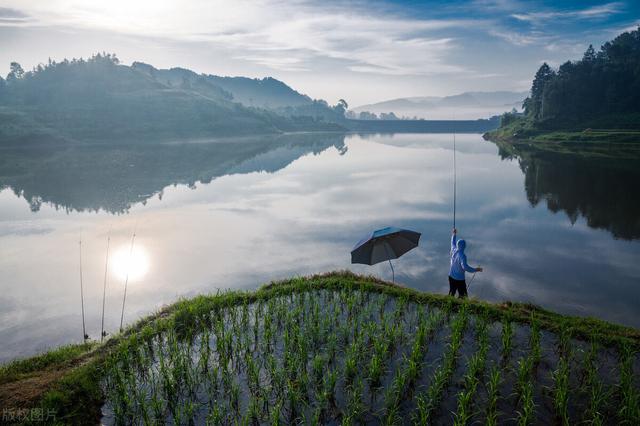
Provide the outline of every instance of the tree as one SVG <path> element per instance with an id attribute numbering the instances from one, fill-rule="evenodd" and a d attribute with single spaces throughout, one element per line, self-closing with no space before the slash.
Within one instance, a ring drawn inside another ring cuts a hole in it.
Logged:
<path id="1" fill-rule="evenodd" d="M 583 56 L 582 62 L 585 62 L 592 63 L 596 61 L 596 54 L 592 44 L 590 44 Z"/>
<path id="2" fill-rule="evenodd" d="M 383 120 L 398 120 L 398 117 L 392 112 L 387 113 L 381 112 L 380 115 L 380 119 Z"/>
<path id="3" fill-rule="evenodd" d="M 558 128 L 584 128 L 597 126 L 633 128 L 637 128 L 637 116 L 640 112 L 640 27 L 636 30 L 622 33 L 614 39 L 603 44 L 598 52 L 590 44 L 580 61 L 566 61 L 555 71 L 545 63 L 539 68 L 532 83 L 531 94 L 524 102 L 523 107 L 528 118 L 539 126 L 543 126 L 547 129 Z"/>
<path id="4" fill-rule="evenodd" d="M 24 77 L 24 71 L 20 64 L 16 62 L 11 62 L 10 67 L 10 71 L 8 75 L 7 76 L 7 81 L 12 83 L 13 82 Z"/>
<path id="5" fill-rule="evenodd" d="M 378 119 L 377 114 L 366 111 L 362 111 L 361 113 L 360 111 L 359 118 L 361 120 L 376 120 Z"/>
<path id="6" fill-rule="evenodd" d="M 333 107 L 333 110 L 337 113 L 339 117 L 344 117 L 345 112 L 348 108 L 348 104 L 347 103 L 344 99 L 340 99 L 337 104 Z"/>
<path id="7" fill-rule="evenodd" d="M 525 107 L 528 113 L 536 120 L 543 118 L 544 111 L 543 94 L 546 85 L 555 75 L 555 73 L 545 61 L 536 73 L 532 84 L 531 93 L 531 101 L 525 103 Z"/>

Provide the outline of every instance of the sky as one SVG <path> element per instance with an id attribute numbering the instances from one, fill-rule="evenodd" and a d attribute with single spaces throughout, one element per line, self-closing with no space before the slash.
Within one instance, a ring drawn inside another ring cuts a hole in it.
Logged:
<path id="1" fill-rule="evenodd" d="M 443 96 L 469 91 L 528 90 L 533 75 L 543 61 L 555 67 L 569 59 L 579 59 L 590 43 L 597 47 L 624 31 L 636 29 L 640 22 L 640 0 L 611 1 L 519 0 L 426 1 L 192 0 L 111 0 L 102 2 L 81 0 L 0 0 L 0 74 L 6 75 L 11 61 L 18 61 L 26 70 L 52 59 L 86 57 L 101 51 L 116 53 L 124 65 L 138 60 L 162 68 L 180 66 L 200 73 L 261 78 L 269 76 L 282 80 L 300 92 L 335 103 L 342 97 L 352 106 L 409 96 Z"/>

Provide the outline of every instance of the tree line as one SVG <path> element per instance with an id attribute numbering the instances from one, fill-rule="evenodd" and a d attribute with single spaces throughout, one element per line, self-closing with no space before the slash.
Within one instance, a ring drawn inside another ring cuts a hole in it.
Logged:
<path id="1" fill-rule="evenodd" d="M 598 52 L 590 45 L 580 61 L 566 61 L 555 70 L 545 62 L 538 70 L 533 80 L 530 95 L 523 103 L 525 117 L 541 128 L 566 128 L 593 123 L 621 127 L 638 127 L 636 120 L 640 111 L 640 26 L 636 30 L 622 33 L 613 40 L 605 43 Z M 501 124 L 505 125 L 517 118 L 514 114 L 506 113 Z"/>

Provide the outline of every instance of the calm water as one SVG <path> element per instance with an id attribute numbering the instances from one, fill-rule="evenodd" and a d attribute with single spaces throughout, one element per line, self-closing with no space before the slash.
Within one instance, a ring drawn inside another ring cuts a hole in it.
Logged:
<path id="1" fill-rule="evenodd" d="M 374 266 L 350 265 L 349 251 L 368 231 L 390 225 L 422 231 L 421 246 L 396 261 L 396 280 L 424 291 L 447 292 L 449 236 L 452 223 L 452 135 L 418 135 L 384 136 L 307 135 L 227 141 L 140 145 L 134 148 L 80 147 L 60 149 L 1 150 L 0 166 L 0 361 L 37 352 L 53 345 L 81 341 L 78 242 L 81 237 L 88 335 L 99 339 L 107 235 L 111 235 L 111 254 L 108 275 L 105 324 L 110 333 L 118 329 L 131 235 L 137 229 L 124 321 L 129 322 L 183 296 L 229 288 L 253 288 L 270 280 L 346 268 L 391 279 L 388 263 Z M 527 147 L 508 152 L 476 135 L 458 135 L 458 229 L 467 242 L 470 264 L 481 264 L 486 272 L 477 275 L 470 287 L 470 295 L 483 299 L 526 301 L 569 314 L 596 316 L 621 323 L 640 327 L 640 208 L 636 187 L 640 179 L 639 156 L 617 160 L 608 146 L 588 156 L 535 151 Z"/>

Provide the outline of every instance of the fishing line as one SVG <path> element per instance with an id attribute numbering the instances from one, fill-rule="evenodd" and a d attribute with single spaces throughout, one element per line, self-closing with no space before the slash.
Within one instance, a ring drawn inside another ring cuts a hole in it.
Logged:
<path id="1" fill-rule="evenodd" d="M 129 259 L 125 281 L 125 285 L 123 299 L 121 318 L 120 325 L 120 332 L 122 332 L 123 320 L 125 305 L 129 275 L 131 267 L 132 254 L 135 240 L 137 227 L 137 223 L 136 223 L 133 234 L 131 242 Z"/>

